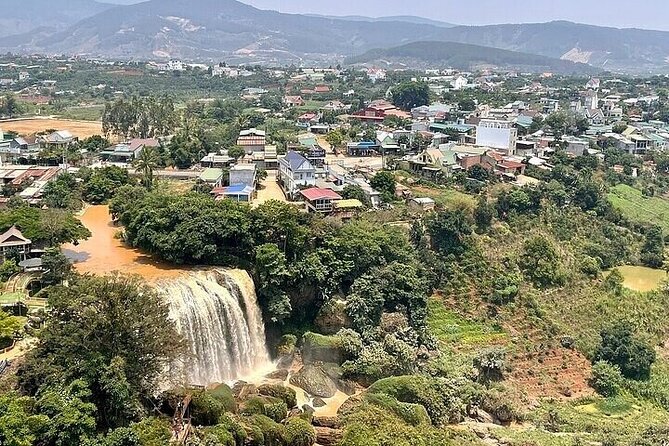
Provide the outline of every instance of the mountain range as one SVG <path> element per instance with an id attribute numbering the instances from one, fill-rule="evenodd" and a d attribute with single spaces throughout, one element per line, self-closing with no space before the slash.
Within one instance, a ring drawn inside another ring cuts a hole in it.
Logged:
<path id="1" fill-rule="evenodd" d="M 450 67 L 465 70 L 473 70 L 493 67 L 526 72 L 550 72 L 562 74 L 594 74 L 602 70 L 590 65 L 539 55 L 455 42 L 429 42 L 415 42 L 392 48 L 371 50 L 361 55 L 345 58 L 345 64 L 351 65 L 386 66 L 390 68 L 422 67 L 429 68 L 443 68 Z"/>
<path id="2" fill-rule="evenodd" d="M 204 61 L 220 61 L 274 64 L 334 64 L 352 56 L 359 56 L 371 50 L 394 48 L 417 42 L 428 42 L 436 49 L 432 58 L 426 51 L 420 58 L 426 63 L 450 60 L 507 67 L 523 59 L 530 66 L 561 66 L 560 71 L 582 71 L 584 63 L 601 70 L 631 72 L 669 72 L 669 32 L 601 27 L 561 21 L 533 24 L 510 24 L 479 26 L 455 26 L 447 23 L 407 16 L 374 18 L 362 17 L 331 17 L 283 13 L 258 9 L 234 0 L 150 0 L 140 4 L 114 6 L 89 0 L 6 0 L 11 4 L 0 21 L 5 34 L 0 34 L 0 51 L 84 55 L 137 60 L 174 58 Z M 451 42 L 475 46 L 444 45 L 440 49 L 437 42 Z M 541 59 L 524 58 L 517 53 L 545 57 Z M 401 59 L 400 50 L 394 49 L 395 59 Z M 480 47 L 494 48 L 508 52 L 484 50 Z M 450 57 L 445 51 L 456 51 Z M 8 36 L 7 28 L 15 31 Z M 8 27 L 7 23 L 20 24 Z"/>

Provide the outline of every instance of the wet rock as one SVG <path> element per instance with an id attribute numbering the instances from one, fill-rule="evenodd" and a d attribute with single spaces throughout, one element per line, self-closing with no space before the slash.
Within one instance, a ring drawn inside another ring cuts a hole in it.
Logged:
<path id="1" fill-rule="evenodd" d="M 355 394 L 357 387 L 356 383 L 354 381 L 341 379 L 336 381 L 337 388 L 342 392 L 349 396 Z"/>
<path id="2" fill-rule="evenodd" d="M 336 415 L 341 416 L 346 415 L 351 413 L 359 407 L 362 403 L 362 395 L 354 395 L 345 400 L 338 410 Z"/>
<path id="3" fill-rule="evenodd" d="M 326 406 L 326 403 L 322 398 L 316 397 L 312 400 L 312 404 L 314 408 L 317 408 Z"/>
<path id="4" fill-rule="evenodd" d="M 339 417 L 327 416 L 314 416 L 312 422 L 313 426 L 333 428 L 338 428 L 342 426 L 340 422 Z"/>
<path id="5" fill-rule="evenodd" d="M 232 388 L 232 393 L 235 399 L 241 401 L 245 400 L 251 395 L 257 394 L 257 388 L 255 385 L 242 381 L 237 381 Z"/>
<path id="6" fill-rule="evenodd" d="M 323 446 L 332 446 L 339 445 L 343 438 L 343 431 L 340 429 L 334 429 L 326 427 L 314 427 L 316 435 L 316 444 Z"/>
<path id="7" fill-rule="evenodd" d="M 281 369 L 268 373 L 265 377 L 269 379 L 274 379 L 284 381 L 288 377 L 289 371 L 286 369 Z"/>
<path id="8" fill-rule="evenodd" d="M 328 375 L 323 368 L 324 367 L 314 364 L 306 364 L 295 374 L 290 377 L 290 383 L 304 390 L 311 395 L 323 398 L 329 398 L 334 396 L 337 390 L 337 387 L 334 381 Z"/>
<path id="9" fill-rule="evenodd" d="M 288 413 L 287 418 L 292 418 L 299 417 L 303 414 L 303 410 L 299 408 L 296 407 L 291 409 L 290 410 Z"/>
<path id="10" fill-rule="evenodd" d="M 336 334 L 341 328 L 349 328 L 351 325 L 351 321 L 346 311 L 346 301 L 339 299 L 331 299 L 321 308 L 315 320 L 315 323 L 320 332 L 327 335 L 331 335 Z"/>
<path id="11" fill-rule="evenodd" d="M 277 365 L 277 369 L 282 370 L 288 370 L 291 366 L 294 360 L 295 356 L 292 352 L 291 354 L 289 354 L 283 355 L 278 358 Z"/>

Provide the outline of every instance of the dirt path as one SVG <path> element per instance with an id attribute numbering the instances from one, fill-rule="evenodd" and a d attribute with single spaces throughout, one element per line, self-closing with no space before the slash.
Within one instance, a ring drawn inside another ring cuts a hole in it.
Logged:
<path id="1" fill-rule="evenodd" d="M 256 199 L 253 202 L 253 206 L 257 206 L 272 199 L 285 202 L 287 201 L 283 192 L 276 179 L 276 171 L 267 171 L 267 178 L 261 182 L 258 190 Z"/>

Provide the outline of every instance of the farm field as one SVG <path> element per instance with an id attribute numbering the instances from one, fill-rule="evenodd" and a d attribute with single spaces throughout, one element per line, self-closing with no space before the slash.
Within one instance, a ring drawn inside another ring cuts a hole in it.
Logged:
<path id="1" fill-rule="evenodd" d="M 622 184 L 610 188 L 608 197 L 614 207 L 618 209 L 628 218 L 634 221 L 656 224 L 660 225 L 666 233 L 669 229 L 669 200 L 658 197 L 644 197 L 639 189 Z"/>
<path id="2" fill-rule="evenodd" d="M 98 121 L 91 121 L 73 120 L 54 118 L 34 118 L 30 119 L 24 119 L 4 121 L 0 121 L 0 130 L 16 132 L 22 135 L 30 135 L 50 129 L 63 130 L 68 130 L 74 135 L 83 138 L 101 134 L 102 132 L 102 124 Z"/>

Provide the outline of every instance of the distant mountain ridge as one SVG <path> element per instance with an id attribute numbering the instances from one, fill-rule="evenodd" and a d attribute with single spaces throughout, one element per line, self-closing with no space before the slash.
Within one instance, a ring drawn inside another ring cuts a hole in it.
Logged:
<path id="1" fill-rule="evenodd" d="M 2 0 L 2 12 L 0 16 L 0 37 L 25 33 L 38 28 L 49 29 L 53 31 L 64 29 L 83 19 L 95 15 L 115 6 L 91 0 Z"/>
<path id="2" fill-rule="evenodd" d="M 373 18 L 357 17 L 341 18 L 288 14 L 258 9 L 234 0 L 150 0 L 139 4 L 111 6 L 88 0 L 54 0 L 48 3 L 38 0 L 8 0 L 32 19 L 39 32 L 31 32 L 19 27 L 14 35 L 0 37 L 0 51 L 58 54 L 74 54 L 136 60 L 176 58 L 189 60 L 242 62 L 272 64 L 333 64 L 347 57 L 362 54 L 372 49 L 397 47 L 414 42 L 455 42 L 586 63 L 603 69 L 630 72 L 669 72 L 669 32 L 608 28 L 560 21 L 536 24 L 510 24 L 479 26 L 455 26 L 427 19 L 405 16 Z M 7 10 L 4 20 L 19 20 L 17 11 Z M 37 4 L 51 6 L 40 9 Z"/>
<path id="3" fill-rule="evenodd" d="M 371 17 L 355 15 L 341 16 L 324 15 L 314 14 L 305 14 L 306 16 L 326 18 L 338 20 L 373 22 L 402 22 L 418 24 L 422 24 L 448 28 L 458 26 L 458 25 L 446 22 L 426 18 L 417 16 L 405 15 L 393 16 Z"/>
<path id="4" fill-rule="evenodd" d="M 432 42 L 415 42 L 392 48 L 371 50 L 363 54 L 345 59 L 344 63 L 350 65 L 371 64 L 377 66 L 402 66 L 451 67 L 466 70 L 471 70 L 479 68 L 490 67 L 536 72 L 552 72 L 564 74 L 594 74 L 602 70 L 585 64 L 538 55 L 517 52 L 482 46 L 452 42 L 430 41 Z"/>

